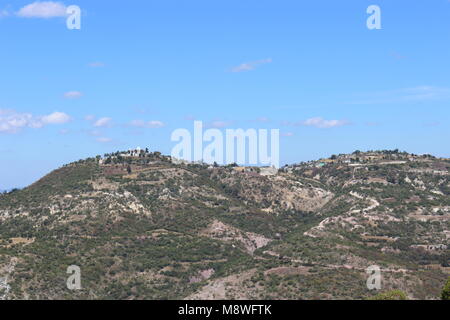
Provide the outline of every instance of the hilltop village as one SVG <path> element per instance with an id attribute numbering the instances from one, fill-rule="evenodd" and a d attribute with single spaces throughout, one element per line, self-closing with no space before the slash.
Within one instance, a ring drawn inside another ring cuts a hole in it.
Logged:
<path id="1" fill-rule="evenodd" d="M 422 155 L 411 154 L 397 150 L 384 150 L 380 151 L 368 151 L 366 152 L 356 151 L 351 154 L 346 154 L 332 155 L 331 157 L 288 165 L 283 166 L 279 169 L 267 166 L 241 166 L 235 163 L 224 166 L 229 167 L 236 173 L 242 173 L 250 175 L 272 176 L 281 173 L 292 173 L 297 171 L 302 172 L 307 175 L 312 175 L 313 169 L 331 166 L 337 169 L 349 168 L 354 168 L 355 171 L 359 168 L 371 166 L 378 166 L 395 165 L 427 163 L 431 164 L 435 161 L 446 161 L 450 162 L 450 159 L 444 158 L 437 158 L 431 155 L 426 154 Z M 165 161 L 172 161 L 172 157 L 163 155 L 159 152 L 150 152 L 148 148 L 142 149 L 138 148 L 120 152 L 111 153 L 96 157 L 99 164 L 105 166 L 122 163 L 132 164 L 138 160 L 143 164 L 150 164 L 149 159 L 157 159 Z M 191 165 L 198 165 L 205 166 L 211 170 L 220 166 L 217 164 L 208 164 L 201 161 L 191 162 L 180 160 L 176 160 L 178 164 Z M 443 168 L 433 168 L 432 166 L 428 169 L 421 168 L 418 172 L 435 174 L 448 175 L 448 171 Z"/>
<path id="2" fill-rule="evenodd" d="M 368 151 L 366 152 L 356 151 L 351 154 L 345 154 L 333 155 L 329 158 L 312 161 L 304 162 L 297 164 L 283 166 L 283 171 L 288 171 L 295 170 L 295 168 L 306 167 L 314 167 L 319 168 L 330 164 L 339 165 L 346 165 L 350 167 L 355 167 L 371 165 L 393 165 L 404 164 L 408 162 L 432 162 L 433 160 L 446 161 L 450 161 L 450 159 L 444 158 L 437 158 L 431 155 L 426 154 L 422 155 L 411 154 L 406 152 L 401 152 L 397 150 L 385 150 L 381 151 Z"/>

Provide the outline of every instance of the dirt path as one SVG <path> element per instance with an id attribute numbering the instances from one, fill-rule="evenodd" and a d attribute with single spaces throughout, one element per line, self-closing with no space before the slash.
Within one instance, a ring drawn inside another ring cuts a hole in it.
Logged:
<path id="1" fill-rule="evenodd" d="M 380 204 L 376 199 L 365 197 L 356 192 L 350 192 L 350 195 L 360 200 L 366 200 L 370 202 L 370 205 L 365 208 L 361 209 L 355 209 L 338 216 L 328 217 L 323 220 L 316 226 L 305 232 L 304 233 L 305 236 L 313 237 L 314 238 L 319 237 L 313 233 L 315 233 L 325 230 L 325 226 L 330 223 L 343 222 L 347 222 L 353 224 L 355 219 L 354 215 L 357 214 L 363 213 L 364 218 L 368 212 L 373 210 L 377 208 Z"/>

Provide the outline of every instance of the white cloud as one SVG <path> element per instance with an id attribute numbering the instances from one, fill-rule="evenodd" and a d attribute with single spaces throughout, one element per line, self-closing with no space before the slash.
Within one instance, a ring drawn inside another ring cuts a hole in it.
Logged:
<path id="1" fill-rule="evenodd" d="M 44 116 L 40 119 L 43 123 L 44 124 L 63 124 L 68 122 L 69 120 L 70 122 L 70 118 L 67 114 L 60 112 L 55 112 L 51 114 L 46 116 Z"/>
<path id="2" fill-rule="evenodd" d="M 83 118 L 87 121 L 91 121 L 95 120 L 95 116 L 93 115 L 87 115 Z"/>
<path id="3" fill-rule="evenodd" d="M 229 121 L 219 120 L 215 120 L 210 122 L 209 122 L 205 124 L 205 128 L 214 128 L 221 129 L 227 127 L 228 127 L 233 123 Z"/>
<path id="4" fill-rule="evenodd" d="M 159 128 L 164 126 L 165 124 L 163 122 L 159 121 L 149 121 L 148 124 L 149 127 L 154 128 Z"/>
<path id="5" fill-rule="evenodd" d="M 66 7 L 63 3 L 59 2 L 47 1 L 40 2 L 39 0 L 35 2 L 27 5 L 21 8 L 17 13 L 18 17 L 29 18 L 44 18 L 65 17 L 66 15 Z"/>
<path id="6" fill-rule="evenodd" d="M 163 122 L 155 120 L 149 121 L 137 120 L 133 120 L 130 124 L 131 126 L 143 128 L 160 128 L 165 126 L 165 124 Z"/>
<path id="7" fill-rule="evenodd" d="M 0 132 L 5 133 L 15 133 L 19 131 L 24 127 L 32 127 L 33 117 L 30 113 L 17 113 L 11 110 L 0 110 Z"/>
<path id="8" fill-rule="evenodd" d="M 48 115 L 35 117 L 30 113 L 19 113 L 13 110 L 0 109 L 0 133 L 17 133 L 24 128 L 41 128 L 46 125 L 53 124 L 63 124 L 68 122 L 71 118 L 67 114 L 60 112 L 55 112 Z"/>
<path id="9" fill-rule="evenodd" d="M 108 143 L 112 141 L 112 139 L 110 138 L 104 137 L 100 137 L 96 139 L 97 142 L 104 143 Z"/>
<path id="10" fill-rule="evenodd" d="M 330 128 L 343 126 L 349 124 L 349 122 L 345 120 L 326 120 L 320 117 L 314 117 L 316 118 L 311 118 L 306 120 L 306 121 L 299 123 L 299 125 L 316 127 L 317 128 Z"/>
<path id="11" fill-rule="evenodd" d="M 450 99 L 450 88 L 430 86 L 416 86 L 418 87 L 406 88 L 382 92 L 373 93 L 368 95 L 366 94 L 364 98 L 357 101 L 349 102 L 349 104 L 359 104 L 363 105 L 376 104 L 402 103 L 413 102 L 427 101 L 438 100 L 446 100 Z"/>
<path id="12" fill-rule="evenodd" d="M 294 136 L 294 133 L 292 132 L 283 132 L 282 131 L 281 136 L 286 137 L 290 137 Z"/>
<path id="13" fill-rule="evenodd" d="M 83 94 L 81 92 L 77 91 L 70 91 L 65 93 L 64 92 L 64 97 L 67 99 L 75 99 L 80 98 Z"/>
<path id="14" fill-rule="evenodd" d="M 103 127 L 110 126 L 112 121 L 112 119 L 108 117 L 104 117 L 99 119 L 94 123 L 94 127 Z"/>
<path id="15" fill-rule="evenodd" d="M 235 67 L 231 68 L 231 72 L 236 73 L 241 72 L 254 70 L 256 68 L 261 65 L 267 64 L 272 62 L 272 59 L 270 58 L 266 59 L 265 59 L 249 62 L 247 62 Z"/>

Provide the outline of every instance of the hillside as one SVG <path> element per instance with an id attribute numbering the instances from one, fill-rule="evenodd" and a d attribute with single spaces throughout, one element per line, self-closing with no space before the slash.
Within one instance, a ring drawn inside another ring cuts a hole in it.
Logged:
<path id="1" fill-rule="evenodd" d="M 420 156 L 394 151 L 360 152 L 286 166 L 275 172 L 262 168 L 246 168 L 234 166 L 211 166 L 204 164 L 175 164 L 158 152 L 139 151 L 109 154 L 72 163 L 54 171 L 28 187 L 0 195 L 0 298 L 11 299 L 363 299 L 377 294 L 366 287 L 366 267 L 378 264 L 382 269 L 382 290 L 401 289 L 412 299 L 438 299 L 443 283 L 450 273 L 450 161 L 428 155 Z M 71 265 L 81 266 L 82 290 L 71 291 L 66 288 L 66 268 Z"/>

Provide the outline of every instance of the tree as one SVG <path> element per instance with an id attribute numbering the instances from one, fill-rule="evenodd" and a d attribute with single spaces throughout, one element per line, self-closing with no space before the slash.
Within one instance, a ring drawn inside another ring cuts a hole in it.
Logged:
<path id="1" fill-rule="evenodd" d="M 447 253 L 442 254 L 440 260 L 442 268 L 443 267 L 450 267 L 450 252 L 445 252 Z M 442 211 L 438 214 L 443 215 L 443 213 Z"/>
<path id="2" fill-rule="evenodd" d="M 371 300 L 408 300 L 408 298 L 406 294 L 403 291 L 399 290 L 393 290 L 382 293 L 380 293 L 368 299 Z"/>
<path id="3" fill-rule="evenodd" d="M 446 284 L 445 285 L 442 291 L 441 295 L 441 299 L 444 300 L 450 300 L 450 277 L 449 277 Z"/>

